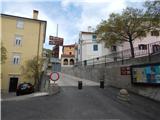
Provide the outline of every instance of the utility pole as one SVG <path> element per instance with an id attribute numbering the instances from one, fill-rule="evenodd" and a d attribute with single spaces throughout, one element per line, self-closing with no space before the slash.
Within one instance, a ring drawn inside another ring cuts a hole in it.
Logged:
<path id="1" fill-rule="evenodd" d="M 58 23 L 57 26 L 56 37 L 58 37 Z"/>

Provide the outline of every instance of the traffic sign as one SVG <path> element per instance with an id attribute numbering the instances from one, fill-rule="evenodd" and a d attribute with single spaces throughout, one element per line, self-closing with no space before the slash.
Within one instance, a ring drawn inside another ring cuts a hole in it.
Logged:
<path id="1" fill-rule="evenodd" d="M 52 72 L 50 75 L 50 79 L 53 81 L 57 81 L 59 78 L 59 73 L 57 72 Z"/>

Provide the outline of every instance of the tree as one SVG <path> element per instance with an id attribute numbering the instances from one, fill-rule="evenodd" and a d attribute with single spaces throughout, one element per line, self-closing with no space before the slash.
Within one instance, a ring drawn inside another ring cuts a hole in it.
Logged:
<path id="1" fill-rule="evenodd" d="M 43 47 L 43 51 L 46 51 L 47 53 L 47 57 L 50 58 L 52 57 L 52 52 L 53 54 L 52 50 L 44 48 Z"/>
<path id="2" fill-rule="evenodd" d="M 39 89 L 40 76 L 42 72 L 43 63 L 43 59 L 39 57 L 35 56 L 37 57 L 34 57 L 34 58 L 27 61 L 26 62 L 25 66 L 22 66 L 22 72 L 23 76 L 27 79 L 34 79 L 34 85 L 36 89 Z"/>
<path id="3" fill-rule="evenodd" d="M 152 27 L 155 28 L 160 27 L 160 1 L 156 0 L 152 1 L 146 1 L 144 5 L 144 6 L 146 9 L 145 15 L 147 19 L 148 17 L 151 22 Z"/>
<path id="4" fill-rule="evenodd" d="M 5 63 L 5 61 L 7 58 L 7 51 L 5 47 L 3 46 L 1 46 L 1 63 Z"/>
<path id="5" fill-rule="evenodd" d="M 144 18 L 144 14 L 143 10 L 131 8 L 127 8 L 123 10 L 122 14 L 116 14 L 114 13 L 110 14 L 109 19 L 107 20 L 103 20 L 97 27 L 96 33 L 97 33 L 99 38 L 105 42 L 107 46 L 111 46 L 112 45 L 124 42 L 129 42 L 131 50 L 131 55 L 133 59 L 135 56 L 134 51 L 133 42 L 136 38 L 140 38 L 145 36 L 147 31 L 149 31 L 151 27 Z"/>

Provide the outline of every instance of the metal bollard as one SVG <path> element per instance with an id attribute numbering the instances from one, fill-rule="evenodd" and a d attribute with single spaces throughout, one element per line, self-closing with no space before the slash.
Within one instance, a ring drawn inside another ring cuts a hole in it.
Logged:
<path id="1" fill-rule="evenodd" d="M 104 81 L 101 80 L 100 83 L 100 88 L 104 88 Z"/>
<path id="2" fill-rule="evenodd" d="M 82 89 L 82 81 L 78 81 L 78 89 Z"/>

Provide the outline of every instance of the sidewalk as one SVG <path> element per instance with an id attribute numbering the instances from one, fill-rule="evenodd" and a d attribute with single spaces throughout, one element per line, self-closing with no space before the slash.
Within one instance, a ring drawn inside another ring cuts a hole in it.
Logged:
<path id="1" fill-rule="evenodd" d="M 50 84 L 48 79 L 50 78 L 46 75 L 46 72 L 45 72 L 42 78 L 41 84 L 42 83 L 40 87 L 40 91 L 38 92 L 37 92 L 30 94 L 18 96 L 17 97 L 15 92 L 6 94 L 1 94 L 1 101 L 7 101 L 18 100 L 16 101 L 20 100 L 24 100 L 29 98 L 42 96 L 53 95 L 59 92 L 60 90 L 60 86 L 59 88 L 58 84 L 54 85 L 51 83 Z"/>
<path id="2" fill-rule="evenodd" d="M 29 95 L 16 96 L 16 93 L 11 93 L 3 95 L 1 95 L 1 101 L 7 101 L 18 100 L 16 101 L 20 100 L 24 100 L 29 98 L 41 96 L 46 96 L 50 94 L 47 92 L 34 92 L 36 93 L 28 94 Z"/>

